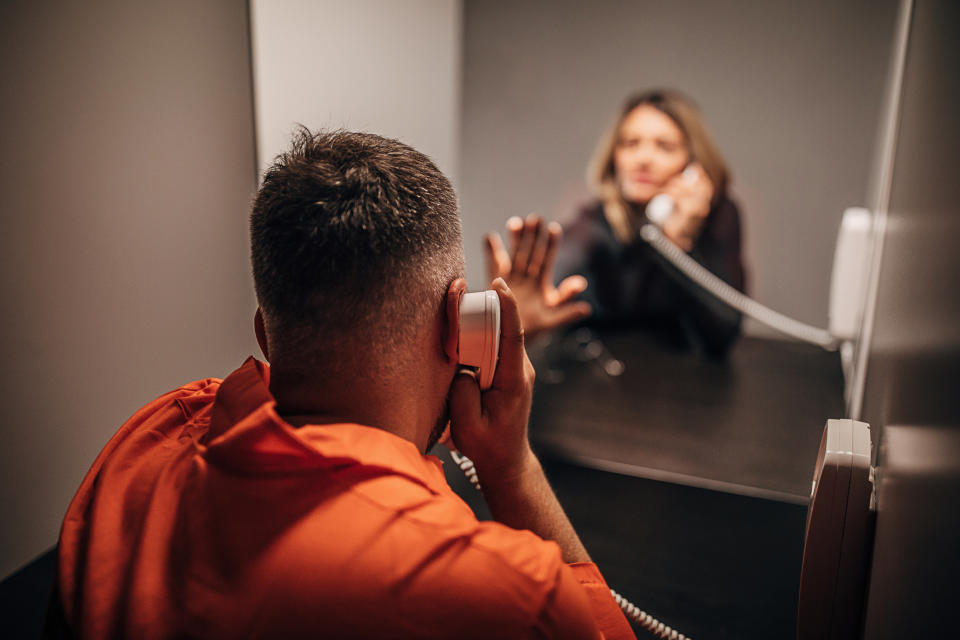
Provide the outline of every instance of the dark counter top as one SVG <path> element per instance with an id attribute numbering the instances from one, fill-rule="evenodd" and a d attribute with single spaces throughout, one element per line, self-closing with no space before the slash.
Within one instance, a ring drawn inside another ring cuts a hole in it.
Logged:
<path id="1" fill-rule="evenodd" d="M 724 362 L 706 360 L 694 353 L 674 351 L 639 333 L 595 334 L 576 337 L 572 334 L 530 348 L 538 376 L 531 422 L 531 438 L 538 452 L 582 465 L 618 473 L 801 504 L 807 502 L 821 433 L 828 418 L 844 418 L 843 381 L 839 355 L 803 343 L 742 337 Z"/>

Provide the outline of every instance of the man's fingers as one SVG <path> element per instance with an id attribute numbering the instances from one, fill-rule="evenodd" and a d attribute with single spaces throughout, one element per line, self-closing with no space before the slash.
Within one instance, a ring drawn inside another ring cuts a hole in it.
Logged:
<path id="1" fill-rule="evenodd" d="M 494 278 L 504 276 L 508 274 L 510 270 L 510 257 L 504 246 L 501 238 L 498 233 L 490 233 L 485 236 L 485 248 L 488 276 L 488 281 L 492 281 Z"/>
<path id="2" fill-rule="evenodd" d="M 458 439 L 458 431 L 462 428 L 474 425 L 482 420 L 481 393 L 475 375 L 469 370 L 463 369 L 457 373 L 451 386 L 449 402 L 450 428 L 455 445 Z"/>
<path id="3" fill-rule="evenodd" d="M 453 441 L 449 421 L 437 442 L 437 444 L 441 445 L 451 450 L 455 450 L 456 446 Z"/>
<path id="4" fill-rule="evenodd" d="M 523 376 L 524 358 L 524 337 L 518 305 L 515 296 L 502 278 L 498 278 L 492 282 L 492 288 L 498 293 L 501 310 L 500 316 L 501 322 L 499 361 L 493 381 L 493 388 L 506 390 L 519 383 Z"/>

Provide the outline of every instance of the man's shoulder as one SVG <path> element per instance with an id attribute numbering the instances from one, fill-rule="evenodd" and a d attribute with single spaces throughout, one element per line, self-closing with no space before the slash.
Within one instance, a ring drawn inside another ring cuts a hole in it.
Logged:
<path id="1" fill-rule="evenodd" d="M 569 571 L 556 544 L 542 539 L 530 532 L 512 529 L 496 522 L 477 521 L 443 496 L 436 496 L 426 505 L 398 514 L 391 523 L 374 531 L 355 530 L 344 521 L 339 532 L 355 542 L 339 541 L 326 534 L 322 546 L 304 539 L 295 553 L 287 554 L 282 566 L 271 567 L 272 585 L 285 592 L 281 600 L 296 608 L 323 602 L 327 621 L 336 618 L 337 611 L 356 607 L 359 600 L 371 603 L 390 603 L 390 609 L 403 617 L 403 625 L 427 625 L 420 636 L 431 637 L 526 637 L 564 582 L 563 571 Z M 297 604 L 301 594 L 311 594 L 313 600 Z M 296 593 L 290 593 L 291 585 L 296 585 Z"/>
<path id="2" fill-rule="evenodd" d="M 157 435 L 176 437 L 182 427 L 189 422 L 196 422 L 200 416 L 208 416 L 221 382 L 218 378 L 206 378 L 182 385 L 154 399 L 141 407 L 123 423 L 102 451 L 94 465 L 94 470 L 122 452 L 125 444 L 135 441 L 142 447 L 146 441 L 158 443 Z"/>
<path id="3" fill-rule="evenodd" d="M 320 502 L 285 540 L 297 549 L 287 557 L 306 559 L 327 573 L 334 567 L 347 573 L 357 571 L 356 577 L 416 575 L 418 584 L 437 593 L 466 584 L 478 590 L 498 587 L 499 583 L 550 586 L 564 563 L 559 546 L 528 531 L 514 529 L 497 522 L 478 520 L 468 505 L 450 490 L 438 492 L 406 477 L 387 474 L 357 482 L 330 476 L 330 485 L 341 485 L 329 498 Z M 321 553 L 317 555 L 316 535 L 321 532 L 326 542 Z M 358 467 L 355 472 L 344 473 L 359 478 L 366 473 Z M 340 564 L 347 557 L 350 563 Z"/>
<path id="4" fill-rule="evenodd" d="M 210 377 L 198 380 L 180 386 L 158 399 L 177 403 L 188 417 L 203 408 L 211 405 L 223 381 L 219 378 Z"/>
<path id="5" fill-rule="evenodd" d="M 166 398 L 171 400 L 197 396 L 202 397 L 213 397 L 224 380 L 214 377 L 209 377 L 192 381 L 179 386 L 164 394 L 159 396 L 158 400 Z"/>
<path id="6" fill-rule="evenodd" d="M 217 378 L 205 378 L 182 385 L 158 397 L 145 405 L 130 418 L 125 426 L 141 426 L 145 423 L 168 422 L 187 422 L 211 407 L 222 381 Z"/>

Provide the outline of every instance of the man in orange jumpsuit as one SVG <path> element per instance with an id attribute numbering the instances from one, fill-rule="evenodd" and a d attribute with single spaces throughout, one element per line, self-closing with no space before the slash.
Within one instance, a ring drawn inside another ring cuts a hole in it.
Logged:
<path id="1" fill-rule="evenodd" d="M 527 441 L 527 425 L 534 373 L 526 354 L 515 298 L 501 278 L 493 283 L 502 308 L 501 356 L 491 389 L 482 392 L 472 374 L 458 366 L 459 301 L 466 288 L 458 206 L 449 182 L 426 157 L 401 143 L 371 135 L 347 133 L 312 134 L 304 129 L 267 172 L 251 214 L 253 272 L 259 304 L 254 328 L 269 365 L 251 358 L 226 378 L 189 383 L 151 402 L 124 424 L 98 457 L 68 509 L 59 541 L 59 589 L 64 618 L 74 637 L 427 638 L 633 638 L 633 634 L 553 494 Z M 455 446 L 474 460 L 495 522 L 480 522 L 445 482 L 439 460 L 427 454 L 448 425 Z"/>

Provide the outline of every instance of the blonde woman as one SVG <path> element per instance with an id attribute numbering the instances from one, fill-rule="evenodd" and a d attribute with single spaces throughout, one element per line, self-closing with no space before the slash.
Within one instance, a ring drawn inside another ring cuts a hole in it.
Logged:
<path id="1" fill-rule="evenodd" d="M 496 233 L 486 238 L 490 274 L 504 276 L 519 295 L 525 330 L 530 336 L 579 321 L 607 329 L 646 329 L 670 346 L 697 350 L 710 357 L 724 357 L 740 333 L 741 315 L 712 298 L 668 265 L 636 234 L 641 225 L 649 222 L 647 206 L 656 195 L 668 194 L 674 205 L 661 227 L 664 235 L 719 277 L 743 292 L 746 280 L 741 258 L 740 217 L 737 207 L 727 196 L 728 170 L 694 103 L 676 91 L 658 90 L 633 95 L 625 103 L 612 127 L 601 139 L 587 175 L 597 199 L 581 209 L 563 230 L 555 223 L 546 226 L 537 216 L 507 221 L 511 254 L 507 252 Z M 553 286 L 554 261 L 561 283 Z"/>

